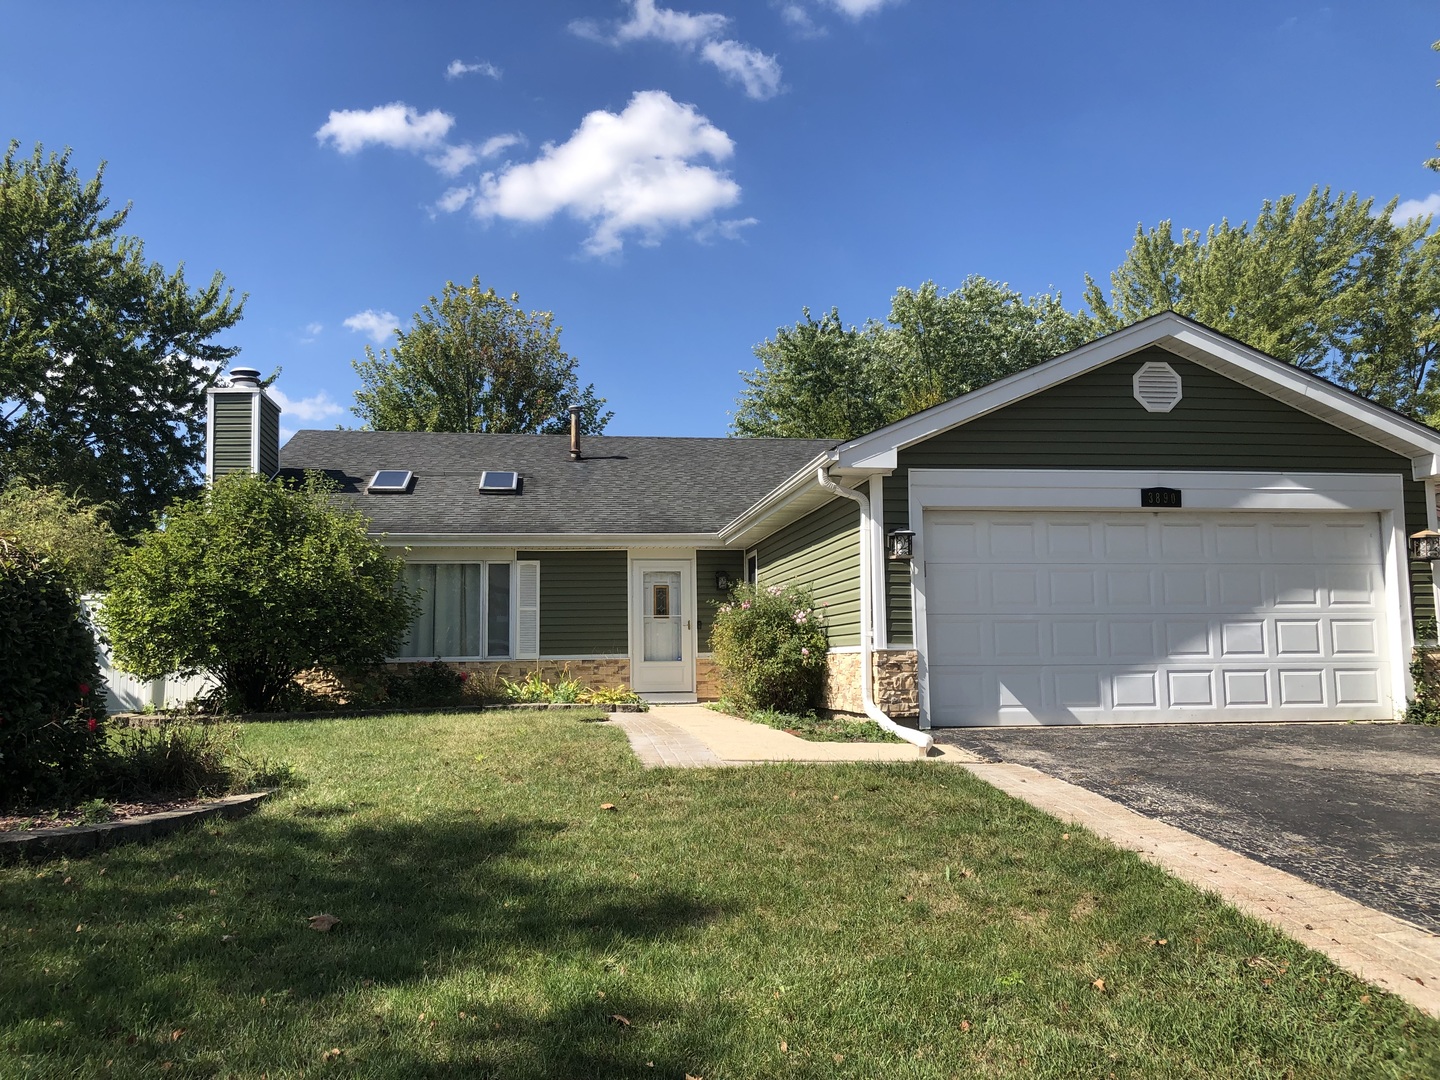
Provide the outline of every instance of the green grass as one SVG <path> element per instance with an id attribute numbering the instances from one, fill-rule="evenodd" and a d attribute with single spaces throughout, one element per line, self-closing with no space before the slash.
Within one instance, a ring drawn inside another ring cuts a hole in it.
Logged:
<path id="1" fill-rule="evenodd" d="M 94 1076 L 681 1077 L 1375 1077 L 1440 1075 L 1440 1024 L 1214 899 L 943 764 L 791 765 L 697 771 L 642 771 L 618 730 L 554 713 L 368 717 L 245 727 L 247 750 L 294 763 L 305 782 L 244 819 L 85 859 L 0 870 L 0 1076 Z M 343 920 L 327 935 L 306 928 L 318 912 Z"/>
<path id="2" fill-rule="evenodd" d="M 824 742 L 841 742 L 900 743 L 905 741 L 868 719 L 819 716 L 815 712 L 799 715 L 768 709 L 744 711 L 738 708 L 732 701 L 722 701 L 709 705 L 712 709 L 784 731 L 807 741 Z"/>

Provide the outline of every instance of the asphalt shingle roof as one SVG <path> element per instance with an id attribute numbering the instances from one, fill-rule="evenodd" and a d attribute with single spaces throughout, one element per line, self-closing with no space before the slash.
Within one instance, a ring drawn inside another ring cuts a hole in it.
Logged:
<path id="1" fill-rule="evenodd" d="M 297 432 L 279 452 L 282 473 L 321 469 L 341 484 L 341 491 L 371 518 L 375 530 L 395 534 L 488 534 L 696 533 L 717 531 L 836 442 L 832 440 L 583 436 L 581 461 L 569 460 L 569 435 L 515 435 L 307 430 Z M 363 488 L 379 469 L 410 469 L 416 475 L 410 494 L 366 495 Z M 476 490 L 482 470 L 517 470 L 522 480 L 519 494 L 481 494 Z"/>

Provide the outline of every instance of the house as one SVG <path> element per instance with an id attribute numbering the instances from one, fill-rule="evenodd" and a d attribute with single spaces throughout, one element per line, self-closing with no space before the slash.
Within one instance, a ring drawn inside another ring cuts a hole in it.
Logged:
<path id="1" fill-rule="evenodd" d="M 624 681 L 654 700 L 711 699 L 717 686 L 707 647 L 712 614 L 729 581 L 806 582 L 825 608 L 832 645 L 824 704 L 839 711 L 885 713 L 916 726 L 1392 718 L 1405 702 L 1416 627 L 1434 627 L 1435 596 L 1429 563 L 1409 560 L 1407 536 L 1434 527 L 1440 434 L 1175 314 L 1163 314 L 848 443 L 821 441 L 303 431 L 278 450 L 278 413 L 248 368 L 211 394 L 211 469 L 324 470 L 407 562 L 406 578 L 427 595 L 400 662 L 440 656 L 469 668 L 514 673 L 537 665 L 597 683 Z"/>

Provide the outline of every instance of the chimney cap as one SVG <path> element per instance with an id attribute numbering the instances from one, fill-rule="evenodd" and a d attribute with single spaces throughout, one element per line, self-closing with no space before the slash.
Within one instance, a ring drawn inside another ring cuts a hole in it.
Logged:
<path id="1" fill-rule="evenodd" d="M 232 385 L 260 385 L 260 370 L 249 367 L 236 367 L 231 369 L 229 373 Z"/>

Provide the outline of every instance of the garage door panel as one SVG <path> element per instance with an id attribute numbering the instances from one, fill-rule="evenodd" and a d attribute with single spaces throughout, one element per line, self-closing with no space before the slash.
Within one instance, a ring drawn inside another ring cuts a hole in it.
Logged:
<path id="1" fill-rule="evenodd" d="M 1136 722 L 1301 719 L 1373 719 L 1392 715 L 1378 521 L 1373 515 L 988 513 L 927 511 L 925 518 L 928 686 L 931 724 Z"/>

